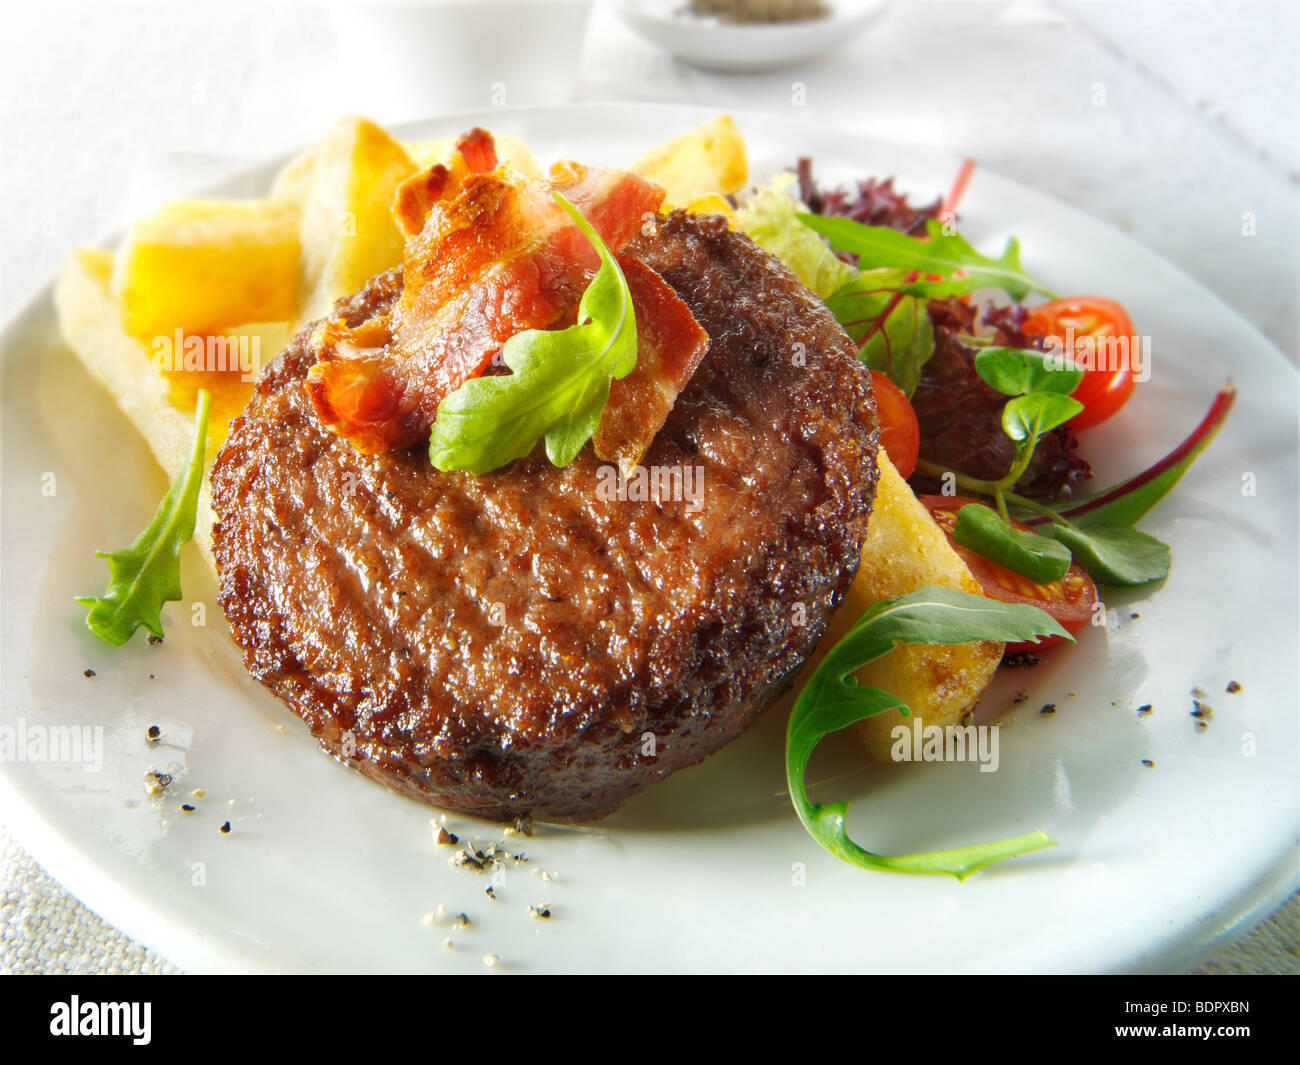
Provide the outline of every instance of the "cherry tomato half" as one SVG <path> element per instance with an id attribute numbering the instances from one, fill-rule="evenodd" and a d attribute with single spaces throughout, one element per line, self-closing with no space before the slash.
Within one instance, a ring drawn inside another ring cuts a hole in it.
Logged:
<path id="1" fill-rule="evenodd" d="M 984 595 L 1002 602 L 1027 604 L 1043 609 L 1071 633 L 1075 633 L 1090 621 L 1098 598 L 1095 583 L 1077 562 L 1073 562 L 1063 577 L 1046 585 L 1039 585 L 953 542 L 952 533 L 958 512 L 964 505 L 979 501 L 962 497 L 924 495 L 919 497 L 981 586 Z M 1060 636 L 1044 637 L 1039 643 L 1027 642 L 1006 644 L 1006 653 L 1036 651 L 1064 641 Z M 1022 530 L 1030 527 L 1013 519 L 1013 526 Z"/>
<path id="2" fill-rule="evenodd" d="M 910 477 L 915 468 L 919 453 L 919 424 L 913 409 L 904 392 L 882 372 L 872 370 L 871 376 L 875 393 L 880 430 L 880 441 L 891 461 L 904 479 Z"/>
<path id="3" fill-rule="evenodd" d="M 1075 358 L 1087 370 L 1072 396 L 1084 405 L 1084 410 L 1069 422 L 1071 428 L 1078 430 L 1097 425 L 1111 417 L 1127 402 L 1135 387 L 1135 369 L 1139 366 L 1140 341 L 1124 308 L 1117 302 L 1097 297 L 1079 296 L 1049 302 L 1035 309 L 1023 325 L 1023 331 L 1030 334 L 1059 338 L 1064 345 L 1073 337 Z M 1106 338 L 1114 338 L 1114 343 L 1108 343 Z"/>

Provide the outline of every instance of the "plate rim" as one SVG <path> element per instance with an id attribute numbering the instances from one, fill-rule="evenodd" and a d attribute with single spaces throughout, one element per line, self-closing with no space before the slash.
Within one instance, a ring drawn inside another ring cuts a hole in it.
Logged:
<path id="1" fill-rule="evenodd" d="M 268 967 L 234 948 L 234 938 L 216 939 L 191 931 L 183 921 L 156 921 L 146 898 L 122 886 L 24 799 L 0 762 L 0 818 L 14 839 L 72 896 L 116 929 L 188 972 L 211 971 L 264 972 Z M 1230 917 L 1205 935 L 1192 926 L 1182 930 L 1151 957 L 1134 955 L 1137 964 L 1110 970 L 1144 972 L 1183 971 L 1262 922 L 1300 887 L 1300 840 L 1294 839 L 1277 847 L 1276 859 L 1266 875 L 1243 885 L 1230 899 Z M 721 113 L 720 108 L 694 104 L 643 102 L 585 101 L 576 103 L 477 109 L 384 125 L 397 139 L 416 137 L 433 125 L 473 122 L 507 114 L 526 116 L 599 111 L 678 116 L 687 120 L 706 120 Z M 980 170 L 1052 204 L 1053 209 L 1083 218 L 1115 239 L 1140 248 L 1172 276 L 1207 298 L 1216 315 L 1230 318 L 1235 328 L 1247 330 L 1300 385 L 1300 370 L 1271 339 L 1208 286 L 1111 223 L 991 168 Z M 884 139 L 858 126 L 840 127 L 811 117 L 799 124 L 813 134 L 833 135 L 910 156 L 956 162 L 956 157 L 941 147 Z M 55 279 L 46 279 L 18 303 L 0 325 L 0 357 L 8 358 L 11 335 L 22 322 L 47 314 L 57 324 L 53 303 Z M 201 196 L 288 161 L 310 144 L 251 163 L 236 163 L 220 178 L 198 183 L 187 195 Z M 724 109 L 739 120 L 792 122 L 788 117 L 750 109 Z M 124 226 L 112 226 L 88 247 L 106 247 L 120 237 Z"/>

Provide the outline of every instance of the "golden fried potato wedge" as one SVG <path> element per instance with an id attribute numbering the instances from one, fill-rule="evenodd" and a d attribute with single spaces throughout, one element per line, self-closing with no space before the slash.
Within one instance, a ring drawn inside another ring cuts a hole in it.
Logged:
<path id="1" fill-rule="evenodd" d="M 499 162 L 510 167 L 522 175 L 535 180 L 542 180 L 545 174 L 529 147 L 519 138 L 508 135 L 493 136 Z M 415 142 L 403 142 L 403 147 L 415 162 L 417 169 L 423 170 L 439 163 L 448 163 L 453 153 L 458 137 L 448 137 Z"/>
<path id="2" fill-rule="evenodd" d="M 666 142 L 646 155 L 632 168 L 633 172 L 660 185 L 666 192 L 665 209 L 687 205 L 704 197 L 729 195 L 738 192 L 748 180 L 748 166 L 746 145 L 731 116 L 721 115 L 712 121 Z"/>
<path id="3" fill-rule="evenodd" d="M 327 313 L 334 301 L 359 289 L 373 276 L 401 264 L 404 239 L 392 216 L 392 205 L 398 185 L 418 169 L 406 151 L 382 129 L 366 119 L 350 118 L 336 124 L 311 154 L 310 179 L 306 176 L 307 163 L 291 163 L 279 180 L 279 192 L 286 201 L 301 195 L 301 280 L 303 297 L 294 322 L 301 324 Z"/>
<path id="4" fill-rule="evenodd" d="M 307 197 L 314 174 L 316 158 L 316 148 L 312 147 L 292 158 L 278 173 L 272 183 L 271 198 L 290 201 L 301 208 Z"/>
<path id="5" fill-rule="evenodd" d="M 829 649 L 874 602 L 934 584 L 980 595 L 982 589 L 882 449 L 878 458 L 879 480 L 860 568 L 848 593 L 834 616 L 821 648 Z M 855 672 L 860 684 L 896 694 L 923 725 L 954 725 L 977 702 L 999 666 L 1004 644 L 992 641 L 962 645 L 904 645 Z M 856 728 L 871 758 L 890 762 L 891 729 L 905 720 L 896 710 L 861 722 Z"/>
<path id="6" fill-rule="evenodd" d="M 735 210 L 728 201 L 715 194 L 711 194 L 688 202 L 681 205 L 686 211 L 697 214 L 716 214 L 721 215 L 727 219 L 729 224 L 734 228 Z"/>
<path id="7" fill-rule="evenodd" d="M 113 294 L 120 304 L 127 333 L 147 339 L 179 328 L 188 333 L 210 333 L 242 322 L 287 320 L 295 309 L 300 256 L 298 208 L 287 201 L 218 201 L 194 200 L 176 202 L 129 230 L 117 258 L 112 279 Z"/>
<path id="8" fill-rule="evenodd" d="M 193 441 L 194 411 L 193 397 L 187 410 L 174 402 L 169 374 L 159 372 L 153 346 L 125 332 L 120 309 L 111 291 L 112 255 L 99 250 L 83 250 L 70 256 L 60 273 L 54 295 L 63 337 L 95 379 L 107 390 L 116 404 L 144 437 L 169 478 L 174 480 L 186 466 Z M 226 433 L 229 418 L 241 410 L 246 397 L 214 392 L 209 421 L 206 457 L 209 467 Z M 198 500 L 195 540 L 210 566 L 212 513 L 206 476 Z"/>

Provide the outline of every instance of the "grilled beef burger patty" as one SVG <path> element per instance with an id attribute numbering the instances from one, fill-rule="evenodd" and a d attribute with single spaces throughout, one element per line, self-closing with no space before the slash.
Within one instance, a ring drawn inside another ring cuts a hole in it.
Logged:
<path id="1" fill-rule="evenodd" d="M 303 382 L 316 357 L 309 327 L 263 370 L 245 413 L 235 421 L 211 472 L 221 602 L 249 670 L 297 713 L 331 754 L 383 784 L 439 805 L 486 817 L 599 818 L 650 783 L 704 758 L 734 738 L 784 689 L 816 644 L 856 571 L 875 488 L 876 418 L 870 384 L 851 341 L 826 309 L 784 266 L 717 218 L 674 212 L 625 250 L 670 283 L 711 338 L 708 352 L 642 461 L 645 468 L 699 469 L 692 498 L 635 501 L 610 492 L 612 473 L 587 446 L 567 468 L 551 467 L 542 449 L 484 476 L 433 469 L 424 447 L 367 456 L 321 426 Z M 377 277 L 337 308 L 352 326 L 386 313 L 402 289 L 398 271 Z"/>

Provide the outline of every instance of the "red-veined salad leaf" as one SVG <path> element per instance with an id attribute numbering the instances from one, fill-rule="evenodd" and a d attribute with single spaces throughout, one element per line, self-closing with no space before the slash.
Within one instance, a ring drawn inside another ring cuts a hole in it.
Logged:
<path id="1" fill-rule="evenodd" d="M 859 356 L 870 368 L 884 373 L 910 398 L 917 386 L 924 365 L 934 352 L 934 330 L 924 302 L 897 290 L 905 275 L 902 271 L 863 272 L 826 299 L 827 306 L 859 346 Z"/>
<path id="2" fill-rule="evenodd" d="M 1167 494 L 1211 441 L 1225 422 L 1237 395 L 1236 389 L 1229 385 L 1219 391 L 1203 419 L 1186 439 L 1160 460 L 1144 471 L 1111 488 L 1088 499 L 1053 509 L 1077 526 L 1132 524 L 1139 520 Z M 1026 519 L 1031 524 L 1039 524 L 1050 519 L 1042 515 Z"/>

